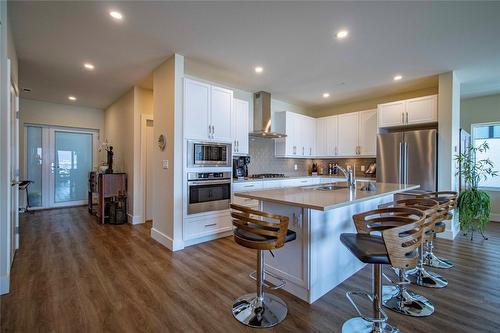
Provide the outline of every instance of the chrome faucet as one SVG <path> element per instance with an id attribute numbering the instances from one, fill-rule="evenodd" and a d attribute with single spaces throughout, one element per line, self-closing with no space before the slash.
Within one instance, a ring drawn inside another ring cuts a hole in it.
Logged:
<path id="1" fill-rule="evenodd" d="M 342 172 L 346 178 L 346 180 L 347 184 L 351 187 L 355 187 L 355 179 L 352 167 L 347 170 L 343 168 L 338 165 L 336 165 L 336 168 Z"/>

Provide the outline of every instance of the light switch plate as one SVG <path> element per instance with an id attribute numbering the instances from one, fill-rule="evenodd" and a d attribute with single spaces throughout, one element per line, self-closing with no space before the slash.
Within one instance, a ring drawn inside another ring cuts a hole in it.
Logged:
<path id="1" fill-rule="evenodd" d="M 169 161 L 167 160 L 162 160 L 162 165 L 163 169 L 168 169 L 169 165 Z"/>

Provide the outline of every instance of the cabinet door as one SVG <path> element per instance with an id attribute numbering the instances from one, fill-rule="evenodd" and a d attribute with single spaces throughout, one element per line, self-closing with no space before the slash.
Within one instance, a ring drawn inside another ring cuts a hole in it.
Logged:
<path id="1" fill-rule="evenodd" d="M 327 131 L 326 137 L 327 141 L 326 145 L 327 147 L 327 155 L 330 156 L 337 156 L 338 154 L 338 116 L 332 116 L 327 118 L 327 126 L 326 133 Z"/>
<path id="2" fill-rule="evenodd" d="M 327 118 L 317 118 L 316 121 L 316 155 L 319 156 L 326 156 L 328 155 L 327 148 Z"/>
<path id="3" fill-rule="evenodd" d="M 338 116 L 338 156 L 352 156 L 356 155 L 357 148 L 358 144 L 358 113 L 357 112 L 353 113 L 343 114 Z"/>
<path id="4" fill-rule="evenodd" d="M 249 153 L 249 137 L 248 139 L 249 131 L 249 102 L 244 100 L 234 99 L 233 122 L 232 130 L 233 134 L 233 151 L 235 154 L 246 155 Z"/>
<path id="5" fill-rule="evenodd" d="M 296 124 L 298 123 L 297 119 L 297 115 L 291 112 L 286 112 L 286 132 L 287 136 L 285 140 L 286 142 L 286 155 L 291 156 L 295 156 L 299 155 L 299 149 L 297 146 L 297 139 Z"/>
<path id="6" fill-rule="evenodd" d="M 307 138 L 306 155 L 310 157 L 312 157 L 316 155 L 316 130 L 317 132 L 316 123 L 316 119 L 311 117 L 307 117 L 307 130 L 308 130 L 307 134 Z"/>
<path id="7" fill-rule="evenodd" d="M 378 105 L 378 127 L 384 128 L 385 127 L 392 127 L 405 125 L 404 124 L 405 101 L 398 101 L 396 102 L 387 103 Z"/>
<path id="8" fill-rule="evenodd" d="M 210 123 L 212 127 L 213 137 L 211 137 L 215 140 L 231 142 L 231 120 L 233 101 L 233 91 L 219 87 L 213 86 L 211 88 L 211 94 Z"/>
<path id="9" fill-rule="evenodd" d="M 205 140 L 209 138 L 209 121 L 210 99 L 210 85 L 192 80 L 188 79 L 185 79 L 184 84 L 184 137 L 188 139 L 201 139 Z"/>
<path id="10" fill-rule="evenodd" d="M 376 155 L 377 127 L 377 109 L 364 111 L 359 112 L 359 152 L 358 150 L 359 155 L 367 156 L 368 155 Z"/>
<path id="11" fill-rule="evenodd" d="M 433 96 L 428 96 L 406 100 L 407 124 L 413 124 L 428 123 L 437 122 L 437 95 L 431 95 Z"/>

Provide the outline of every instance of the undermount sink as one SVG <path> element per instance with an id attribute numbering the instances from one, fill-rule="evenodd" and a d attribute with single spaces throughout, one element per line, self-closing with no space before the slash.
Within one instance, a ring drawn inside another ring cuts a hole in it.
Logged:
<path id="1" fill-rule="evenodd" d="M 343 189 L 349 189 L 350 187 L 349 185 L 343 184 L 332 184 L 328 185 L 325 185 L 319 186 L 314 189 L 318 190 L 327 191 L 331 191 Z"/>

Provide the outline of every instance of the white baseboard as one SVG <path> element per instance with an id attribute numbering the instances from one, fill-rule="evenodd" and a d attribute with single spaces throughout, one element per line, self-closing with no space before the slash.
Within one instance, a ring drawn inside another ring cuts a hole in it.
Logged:
<path id="1" fill-rule="evenodd" d="M 128 216 L 128 222 L 133 225 L 138 224 L 144 223 L 144 220 L 142 216 L 136 215 L 127 214 Z"/>
<path id="2" fill-rule="evenodd" d="M 151 237 L 158 242 L 169 249 L 170 250 L 175 252 L 176 251 L 184 249 L 184 242 L 181 240 L 174 240 L 168 236 L 154 228 L 152 228 L 151 231 Z"/>
<path id="3" fill-rule="evenodd" d="M 498 213 L 491 213 L 490 216 L 490 221 L 496 222 L 500 222 L 500 214 Z"/>
<path id="4" fill-rule="evenodd" d="M 0 279 L 0 295 L 6 294 L 9 293 L 10 289 L 10 278 L 8 274 L 7 275 L 1 276 Z"/>

